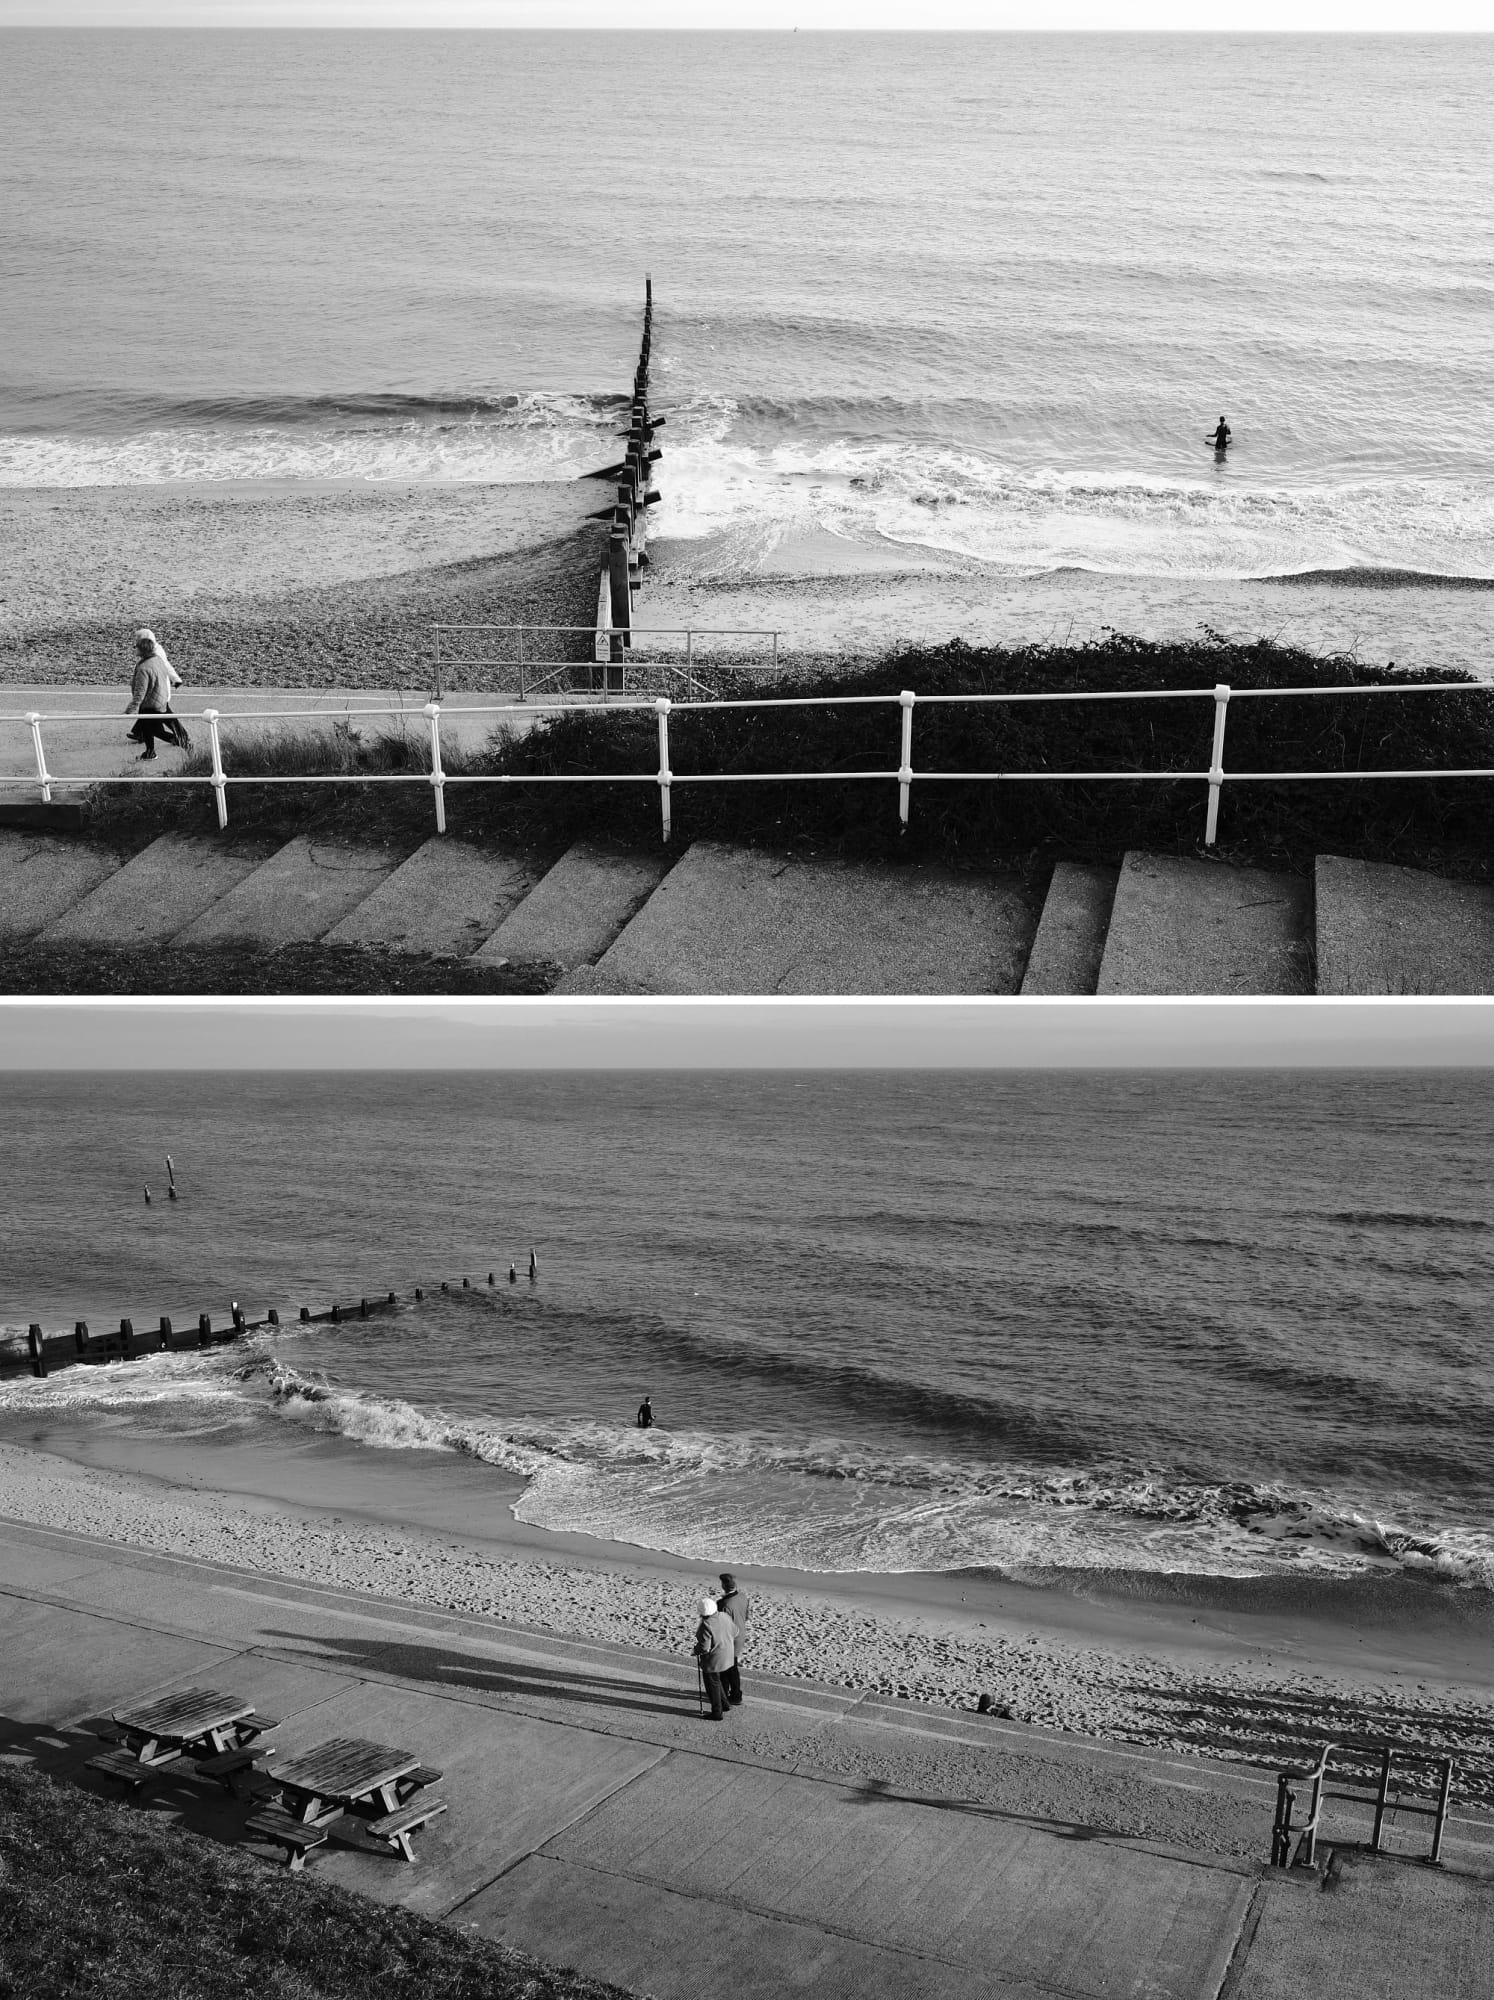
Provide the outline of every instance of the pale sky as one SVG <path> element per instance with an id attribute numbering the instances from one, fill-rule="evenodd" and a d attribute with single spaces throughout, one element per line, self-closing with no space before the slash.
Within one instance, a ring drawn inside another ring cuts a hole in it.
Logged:
<path id="1" fill-rule="evenodd" d="M 1306 1067 L 1494 1066 L 1494 1004 L 1484 1000 L 1254 1001 L 635 1001 L 136 1001 L 0 1001 L 0 1070 L 705 1068 Z"/>
<path id="2" fill-rule="evenodd" d="M 1364 32 L 1487 32 L 1491 21 L 1488 0 L 1213 0 L 1207 7 L 1196 0 L 0 0 L 0 26 L 171 26 L 471 29 L 540 28 L 825 30 L 1150 30 Z"/>

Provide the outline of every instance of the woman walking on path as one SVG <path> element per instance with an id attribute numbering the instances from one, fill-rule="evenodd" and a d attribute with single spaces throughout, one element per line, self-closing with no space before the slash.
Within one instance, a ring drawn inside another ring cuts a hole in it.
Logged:
<path id="1" fill-rule="evenodd" d="M 173 667 L 150 628 L 140 628 L 136 636 L 137 657 L 127 714 L 138 712 L 139 719 L 129 734 L 130 739 L 145 744 L 141 762 L 156 759 L 156 739 L 169 740 L 183 751 L 190 751 L 190 738 L 184 726 L 171 712 L 172 689 L 181 684 L 181 677 Z"/>

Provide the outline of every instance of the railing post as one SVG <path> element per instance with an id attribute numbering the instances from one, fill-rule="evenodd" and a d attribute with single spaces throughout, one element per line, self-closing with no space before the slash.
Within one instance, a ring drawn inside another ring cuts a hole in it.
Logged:
<path id="1" fill-rule="evenodd" d="M 1289 1866 L 1292 1814 L 1294 1795 L 1290 1788 L 1288 1774 L 1279 1774 L 1275 1817 L 1273 1827 L 1271 1865 L 1275 1867 Z"/>
<path id="2" fill-rule="evenodd" d="M 1228 703 L 1231 691 L 1228 684 L 1215 684 L 1214 695 L 1216 707 L 1209 784 L 1209 793 L 1205 837 L 1205 845 L 1213 845 L 1216 841 L 1220 794 L 1224 773 L 1222 762 Z"/>
<path id="3" fill-rule="evenodd" d="M 1442 1840 L 1448 1809 L 1454 1760 L 1449 1756 L 1441 1760 L 1441 1773 L 1434 1825 L 1433 1838 L 1429 1861 L 1433 1865 L 1440 1865 Z"/>
<path id="4" fill-rule="evenodd" d="M 693 653 L 693 629 L 687 627 L 686 636 L 687 643 L 686 654 L 686 664 L 688 669 L 692 661 Z"/>
<path id="5" fill-rule="evenodd" d="M 27 718 L 32 731 L 35 757 L 43 804 L 51 802 L 51 779 L 46 766 L 41 730 L 41 712 L 28 712 Z"/>
<path id="6" fill-rule="evenodd" d="M 521 623 L 517 629 L 517 645 L 520 688 L 520 698 L 523 699 L 523 693 L 525 674 L 524 628 Z"/>
<path id="7" fill-rule="evenodd" d="M 1381 1755 L 1381 1767 L 1371 1839 L 1371 1851 L 1378 1854 L 1381 1850 L 1381 1841 L 1394 1753 L 1393 1747 L 1388 1744 L 1383 1747 Z"/>
<path id="8" fill-rule="evenodd" d="M 669 762 L 669 716 L 671 704 L 667 696 L 656 699 L 655 705 L 658 722 L 659 762 L 658 781 L 660 792 L 662 827 L 662 838 L 667 843 L 671 836 L 671 793 L 672 775 Z"/>
<path id="9" fill-rule="evenodd" d="M 212 785 L 215 792 L 218 823 L 220 830 L 226 828 L 227 823 L 225 774 L 222 760 L 218 710 L 204 710 L 204 718 L 208 723 L 212 773 Z"/>
<path id="10" fill-rule="evenodd" d="M 900 767 L 898 772 L 899 792 L 899 814 L 902 830 L 906 830 L 909 820 L 911 782 L 913 775 L 911 764 L 913 713 L 916 696 L 913 691 L 903 690 L 899 696 L 902 711 Z"/>
<path id="11" fill-rule="evenodd" d="M 437 831 L 443 835 L 446 831 L 446 823 L 444 803 L 444 790 L 445 776 L 441 760 L 440 731 L 440 702 L 432 701 L 425 705 L 425 713 L 429 719 L 431 744 L 431 781 L 434 792 Z"/>

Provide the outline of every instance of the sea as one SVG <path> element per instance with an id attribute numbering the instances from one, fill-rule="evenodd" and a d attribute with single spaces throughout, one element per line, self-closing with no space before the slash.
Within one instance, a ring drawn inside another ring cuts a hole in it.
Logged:
<path id="1" fill-rule="evenodd" d="M 1494 36 L 1299 35 L 129 32 L 33 30 L 0 37 L 0 485 L 52 488 L 244 481 L 494 482 L 565 479 L 609 461 L 637 349 L 646 273 L 655 287 L 654 403 L 666 416 L 656 535 L 721 585 L 752 574 L 785 542 L 916 557 L 1017 590 L 1036 579 L 1108 580 L 1113 616 L 1166 595 L 1268 578 L 1375 589 L 1375 647 L 1395 653 L 1397 604 L 1414 627 L 1434 588 L 1450 634 L 1441 658 L 1482 659 L 1494 569 Z M 1235 440 L 1221 459 L 1206 444 L 1222 412 Z"/>
<path id="2" fill-rule="evenodd" d="M 463 1457 L 522 1522 L 692 1559 L 818 1572 L 984 1572 L 1040 1584 L 1088 1577 L 1139 1590 L 1266 1578 L 1290 1594 L 1393 1587 L 1465 1595 L 1494 1590 L 1494 1375 L 1488 1334 L 1494 1260 L 1490 1173 L 1494 1080 L 1487 1072 L 719 1072 L 11 1075 L 0 1164 L 0 1334 L 137 1325 L 278 1307 L 282 1323 L 221 1347 L 0 1379 L 0 1435 L 25 1442 L 95 1426 L 153 1445 L 167 1471 L 173 1443 L 280 1449 L 313 1436 L 384 1475 Z M 302 1326 L 297 1311 L 393 1292 L 392 1313 Z M 646 1395 L 657 1427 L 635 1427 Z M 180 1198 L 166 1200 L 168 1151 Z"/>

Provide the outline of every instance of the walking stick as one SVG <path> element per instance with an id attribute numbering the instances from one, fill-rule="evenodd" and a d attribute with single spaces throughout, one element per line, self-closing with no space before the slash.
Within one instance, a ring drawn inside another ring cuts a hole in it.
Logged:
<path id="1" fill-rule="evenodd" d="M 703 1720 L 705 1713 L 705 1694 L 702 1662 L 698 1654 L 696 1658 L 697 1674 L 698 1717 Z"/>

